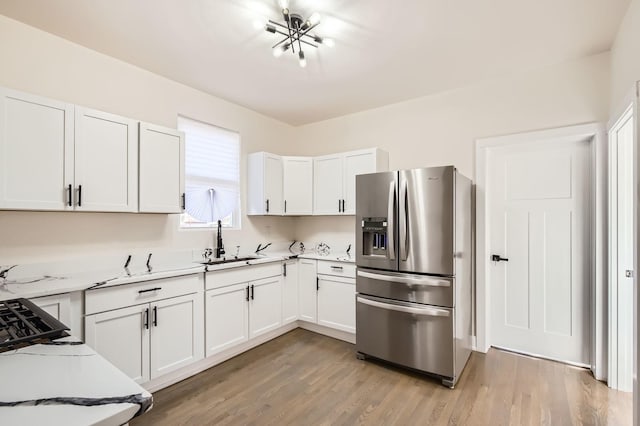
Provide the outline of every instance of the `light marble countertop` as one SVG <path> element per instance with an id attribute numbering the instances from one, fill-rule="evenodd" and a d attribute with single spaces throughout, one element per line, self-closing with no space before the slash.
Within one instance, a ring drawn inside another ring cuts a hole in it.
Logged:
<path id="1" fill-rule="evenodd" d="M 10 425 L 46 424 L 50 426 L 59 425 L 121 425 L 149 410 L 153 402 L 152 395 L 86 345 L 71 336 L 54 341 L 50 344 L 38 344 L 11 351 L 0 353 L 0 376 L 4 382 L 0 389 L 0 423 Z"/>

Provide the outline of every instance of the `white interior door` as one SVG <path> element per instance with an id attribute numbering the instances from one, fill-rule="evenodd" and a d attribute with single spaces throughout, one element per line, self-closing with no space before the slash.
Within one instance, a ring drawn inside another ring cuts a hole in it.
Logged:
<path id="1" fill-rule="evenodd" d="M 491 299 L 492 345 L 520 352 L 587 366 L 590 362 L 590 225 L 591 178 L 590 173 L 590 139 L 543 140 L 534 143 L 492 148 L 489 155 L 487 194 L 490 223 L 489 247 L 491 255 L 497 255 L 509 261 L 491 261 L 489 268 Z"/>
<path id="2" fill-rule="evenodd" d="M 633 339 L 634 253 L 634 203 L 638 201 L 634 196 L 634 126 L 633 109 L 629 108 L 609 132 L 610 152 L 610 209 L 609 232 L 610 236 L 609 293 L 609 364 L 608 383 L 610 387 L 631 393 L 633 385 Z"/>

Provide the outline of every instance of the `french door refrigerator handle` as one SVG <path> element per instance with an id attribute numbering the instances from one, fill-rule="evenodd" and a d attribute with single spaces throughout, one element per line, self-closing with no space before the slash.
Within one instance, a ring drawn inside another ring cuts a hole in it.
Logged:
<path id="1" fill-rule="evenodd" d="M 408 231 L 408 219 L 409 221 L 407 205 L 408 195 L 408 185 L 405 179 L 402 183 L 402 187 L 400 193 L 400 198 L 399 202 L 400 208 L 400 216 L 404 219 L 403 224 L 400 229 L 400 261 L 406 261 L 408 257 L 408 244 L 409 240 Z"/>
<path id="2" fill-rule="evenodd" d="M 388 255 L 390 260 L 395 260 L 395 218 L 395 208 L 396 192 L 395 181 L 392 181 L 389 186 L 388 207 L 388 228 Z"/>
<path id="3" fill-rule="evenodd" d="M 398 276 L 374 273 L 358 270 L 357 275 L 361 277 L 405 284 L 422 286 L 441 287 L 451 287 L 451 281 L 447 280 L 441 280 L 427 277 L 405 276 Z"/>
<path id="4" fill-rule="evenodd" d="M 448 310 L 428 307 L 422 307 L 418 308 L 380 302 L 358 296 L 356 302 L 386 310 L 390 310 L 409 314 L 427 316 L 432 316 L 449 317 L 450 313 Z"/>

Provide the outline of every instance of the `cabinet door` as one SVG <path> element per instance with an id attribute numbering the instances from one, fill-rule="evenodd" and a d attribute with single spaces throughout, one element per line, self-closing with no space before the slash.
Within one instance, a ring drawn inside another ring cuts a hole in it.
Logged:
<path id="1" fill-rule="evenodd" d="M 273 154 L 265 153 L 264 163 L 265 177 L 264 175 L 265 201 L 266 214 L 271 215 L 283 215 L 283 167 L 281 157 Z"/>
<path id="2" fill-rule="evenodd" d="M 315 260 L 300 259 L 298 264 L 299 290 L 299 319 L 302 320 L 315 323 L 317 322 L 317 271 L 316 273 L 317 264 Z"/>
<path id="3" fill-rule="evenodd" d="M 153 379 L 190 364 L 204 358 L 204 336 L 203 297 L 201 293 L 189 295 L 168 299 L 151 304 L 150 322 L 151 332 L 151 357 L 150 361 L 151 379 Z"/>
<path id="4" fill-rule="evenodd" d="M 149 305 L 145 304 L 87 316 L 85 318 L 85 343 L 118 368 L 137 383 L 143 383 L 149 380 L 150 376 L 149 362 L 150 358 L 149 335 Z"/>
<path id="5" fill-rule="evenodd" d="M 285 324 L 293 322 L 297 320 L 299 311 L 298 306 L 299 295 L 298 288 L 298 261 L 294 260 L 284 262 L 283 267 L 283 278 L 282 301 L 282 313 L 283 323 Z"/>
<path id="6" fill-rule="evenodd" d="M 69 294 L 61 294 L 63 295 L 58 295 L 35 298 L 30 300 L 46 312 L 61 322 L 69 328 L 71 325 L 71 302 Z"/>
<path id="7" fill-rule="evenodd" d="M 355 288 L 355 280 L 349 279 L 332 278 L 327 276 L 320 276 L 319 280 L 318 299 L 318 324 L 329 327 L 348 332 L 355 333 L 355 297 L 356 293 Z"/>
<path id="8" fill-rule="evenodd" d="M 184 180 L 184 134 L 175 130 L 140 122 L 139 147 L 139 211 L 153 213 L 179 213 L 183 212 Z"/>
<path id="9" fill-rule="evenodd" d="M 284 215 L 311 215 L 313 208 L 313 159 L 308 157 L 283 157 L 284 179 L 283 177 L 284 195 Z"/>
<path id="10" fill-rule="evenodd" d="M 361 151 L 346 153 L 344 157 L 344 203 L 343 214 L 355 214 L 355 177 L 360 174 L 375 173 L 376 171 L 376 157 L 375 150 L 369 151 Z"/>
<path id="11" fill-rule="evenodd" d="M 248 341 L 248 284 L 244 283 L 207 291 L 205 295 L 206 329 L 206 353 L 207 357 L 244 342 Z"/>
<path id="12" fill-rule="evenodd" d="M 132 212 L 137 210 L 138 196 L 138 130 L 136 121 L 114 115 L 82 108 L 76 106 L 75 117 L 75 185 L 77 193 L 75 204 L 76 210 L 89 211 L 122 212 Z"/>
<path id="13" fill-rule="evenodd" d="M 0 209 L 59 210 L 71 209 L 72 200 L 68 185 L 73 185 L 73 105 L 0 88 Z"/>
<path id="14" fill-rule="evenodd" d="M 278 328 L 282 325 L 282 277 L 278 276 L 255 281 L 249 283 L 251 288 L 251 294 L 249 308 L 249 337 L 253 338 Z"/>
<path id="15" fill-rule="evenodd" d="M 314 178 L 314 189 L 313 193 L 314 201 L 313 213 L 316 215 L 328 215 L 341 214 L 341 201 L 343 197 L 343 157 L 340 153 L 336 155 L 318 157 L 314 158 L 313 168 Z"/>

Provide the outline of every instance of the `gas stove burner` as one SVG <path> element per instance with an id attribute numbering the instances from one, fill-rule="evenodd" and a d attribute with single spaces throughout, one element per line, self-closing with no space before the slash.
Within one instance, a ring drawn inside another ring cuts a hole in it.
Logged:
<path id="1" fill-rule="evenodd" d="M 11 350 L 33 344 L 45 342 L 68 335 L 65 331 L 70 330 L 66 326 L 27 299 L 13 299 L 15 300 L 0 301 L 0 352 Z"/>

